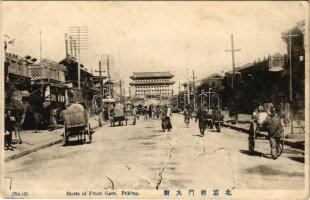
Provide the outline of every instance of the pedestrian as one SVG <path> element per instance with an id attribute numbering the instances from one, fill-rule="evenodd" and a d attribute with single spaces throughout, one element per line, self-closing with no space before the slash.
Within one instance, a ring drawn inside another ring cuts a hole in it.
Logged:
<path id="1" fill-rule="evenodd" d="M 203 110 L 205 109 L 201 108 L 203 107 L 199 107 L 199 108 L 196 115 L 195 119 L 195 123 L 196 123 L 198 119 L 198 125 L 201 135 L 203 136 L 204 134 L 207 122 L 207 112 Z"/>
<path id="2" fill-rule="evenodd" d="M 16 143 L 22 144 L 23 143 L 21 137 L 20 133 L 21 133 L 22 128 L 21 127 L 23 119 L 23 114 L 22 112 L 24 111 L 17 109 L 14 115 L 14 116 L 11 117 L 11 119 L 13 123 L 13 128 L 15 133 L 15 137 Z"/>
<path id="3" fill-rule="evenodd" d="M 156 108 L 156 118 L 159 119 L 161 111 L 159 105 L 157 105 Z"/>
<path id="4" fill-rule="evenodd" d="M 144 106 L 143 112 L 145 121 L 147 118 L 148 120 L 148 107 L 146 106 Z"/>
<path id="5" fill-rule="evenodd" d="M 14 150 L 15 147 L 12 146 L 12 132 L 14 128 L 13 125 L 11 112 L 12 111 L 8 110 L 5 116 L 5 150 Z"/>
<path id="6" fill-rule="evenodd" d="M 109 119 L 112 127 L 115 125 L 114 120 L 114 113 L 115 109 L 114 108 L 114 104 L 110 104 L 109 113 Z"/>
<path id="7" fill-rule="evenodd" d="M 154 106 L 153 105 L 152 112 L 152 118 L 155 119 L 156 119 L 157 108 Z"/>
<path id="8" fill-rule="evenodd" d="M 104 116 L 105 108 L 103 107 L 100 111 L 100 107 L 99 109 L 98 116 L 99 127 L 102 127 L 102 124 Z"/>
<path id="9" fill-rule="evenodd" d="M 171 119 L 172 111 L 171 113 L 171 108 L 166 105 L 164 105 L 164 106 L 161 113 L 162 113 L 162 128 L 165 133 L 166 128 L 168 131 L 169 132 L 172 128 Z"/>
<path id="10" fill-rule="evenodd" d="M 148 115 L 149 119 L 152 119 L 152 105 L 149 105 L 148 110 Z"/>
<path id="11" fill-rule="evenodd" d="M 133 116 L 133 125 L 136 125 L 137 111 L 137 109 L 134 105 L 133 108 L 133 112 L 132 110 Z"/>
<path id="12" fill-rule="evenodd" d="M 50 111 L 50 126 L 51 128 L 55 128 L 57 125 L 57 108 L 52 108 Z"/>
<path id="13" fill-rule="evenodd" d="M 272 109 L 269 117 L 266 123 L 267 123 L 268 137 L 270 142 L 271 154 L 272 159 L 277 159 L 278 155 L 278 145 L 282 136 L 283 136 L 284 130 L 283 126 L 282 125 L 280 117 L 278 116 L 276 111 L 274 110 L 276 109 Z"/>
<path id="14" fill-rule="evenodd" d="M 41 132 L 40 131 L 42 119 L 42 114 L 38 112 L 34 112 L 33 114 L 35 125 L 35 133 Z"/>
<path id="15" fill-rule="evenodd" d="M 187 105 L 186 104 L 185 109 L 183 113 L 184 117 L 184 122 L 188 127 L 189 122 L 190 124 L 191 112 L 190 107 L 191 106 Z"/>

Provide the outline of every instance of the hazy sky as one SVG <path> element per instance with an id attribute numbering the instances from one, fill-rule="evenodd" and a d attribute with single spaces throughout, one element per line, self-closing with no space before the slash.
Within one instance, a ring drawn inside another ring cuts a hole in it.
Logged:
<path id="1" fill-rule="evenodd" d="M 98 69 L 98 61 L 103 54 L 109 54 L 113 56 L 113 67 L 127 83 L 133 71 L 170 71 L 175 74 L 176 83 L 186 80 L 186 68 L 193 69 L 199 78 L 203 78 L 215 72 L 231 70 L 231 54 L 226 52 L 225 49 L 231 49 L 230 34 L 234 34 L 236 48 L 241 48 L 240 52 L 236 53 L 236 64 L 242 65 L 276 52 L 285 53 L 287 48 L 281 38 L 281 33 L 292 27 L 305 18 L 307 10 L 307 2 L 268 2 L 262 1 L 244 2 L 112 2 L 24 2 L 8 1 L 3 3 L 3 33 L 15 39 L 15 45 L 8 47 L 8 51 L 22 56 L 29 55 L 39 58 L 39 34 L 42 30 L 42 52 L 44 57 L 59 61 L 65 56 L 65 48 L 64 35 L 68 30 L 68 26 L 89 26 L 89 48 L 81 53 L 81 61 L 91 72 Z"/>

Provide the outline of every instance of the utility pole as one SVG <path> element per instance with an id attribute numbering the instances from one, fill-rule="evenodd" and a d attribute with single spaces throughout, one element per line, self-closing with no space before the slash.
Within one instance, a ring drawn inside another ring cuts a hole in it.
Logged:
<path id="1" fill-rule="evenodd" d="M 129 91 L 129 99 L 131 99 L 131 87 L 130 86 L 128 87 Z"/>
<path id="2" fill-rule="evenodd" d="M 72 38 L 70 35 L 69 39 L 70 47 L 70 55 L 73 56 L 73 49 Z"/>
<path id="3" fill-rule="evenodd" d="M 181 109 L 181 99 L 180 94 L 181 84 L 179 81 L 178 92 L 178 108 Z"/>
<path id="4" fill-rule="evenodd" d="M 186 68 L 187 72 L 187 97 L 189 107 L 190 105 L 190 92 L 189 88 L 190 88 L 189 76 L 188 72 L 188 68 Z"/>
<path id="5" fill-rule="evenodd" d="M 77 58 L 77 53 L 76 40 L 73 40 L 73 45 L 74 53 L 74 57 Z"/>
<path id="6" fill-rule="evenodd" d="M 81 50 L 87 49 L 88 45 L 88 27 L 85 27 L 77 26 L 75 27 L 69 27 L 69 33 L 71 37 L 71 40 L 74 40 L 74 47 L 76 52 L 77 50 L 77 55 L 78 73 L 78 88 L 80 91 L 81 87 L 81 76 L 80 67 L 81 69 L 80 54 Z M 72 52 L 72 47 L 71 49 L 71 54 Z"/>
<path id="7" fill-rule="evenodd" d="M 291 131 L 292 135 L 294 133 L 293 128 L 293 100 L 292 77 L 292 37 L 297 37 L 300 35 L 292 35 L 291 31 L 290 31 L 288 36 L 284 37 L 285 38 L 289 38 L 289 69 L 289 93 L 290 109 L 290 117 L 291 127 Z"/>
<path id="8" fill-rule="evenodd" d="M 103 84 L 102 73 L 102 72 L 106 72 L 104 71 L 102 71 L 101 65 L 101 61 L 99 61 L 99 71 L 95 71 L 95 72 L 99 72 L 100 84 L 100 86 L 102 94 L 104 94 Z"/>
<path id="9" fill-rule="evenodd" d="M 41 33 L 41 29 L 40 31 L 40 63 L 42 60 L 42 42 Z"/>
<path id="10" fill-rule="evenodd" d="M 121 99 L 122 97 L 122 82 L 123 81 L 119 80 L 120 94 Z"/>
<path id="11" fill-rule="evenodd" d="M 107 55 L 107 74 L 108 88 L 108 93 L 111 97 L 112 95 L 112 94 L 110 82 L 110 66 L 109 59 L 109 55 Z"/>
<path id="12" fill-rule="evenodd" d="M 65 55 L 67 59 L 68 55 L 68 34 L 65 34 L 65 47 L 66 55 Z"/>
<path id="13" fill-rule="evenodd" d="M 235 52 L 237 51 L 241 51 L 241 49 L 235 49 L 234 46 L 234 41 L 233 34 L 231 34 L 231 49 L 229 50 L 224 50 L 227 52 L 231 52 L 232 54 L 232 66 L 233 68 L 232 87 L 234 94 L 234 103 L 236 119 L 236 124 L 238 121 L 238 111 L 237 104 L 236 100 L 237 102 L 236 95 L 237 97 L 236 91 L 237 87 L 236 89 L 235 72 Z"/>
<path id="14" fill-rule="evenodd" d="M 121 99 L 123 95 L 122 87 L 124 82 L 120 80 L 119 81 L 116 85 L 117 86 L 119 86 L 120 96 Z"/>
<path id="15" fill-rule="evenodd" d="M 194 69 L 192 72 L 193 86 L 192 84 L 193 98 L 193 102 L 194 106 L 193 104 L 194 111 L 196 108 L 196 98 L 195 100 L 196 93 L 195 78 L 198 78 L 196 77 L 195 76 Z"/>

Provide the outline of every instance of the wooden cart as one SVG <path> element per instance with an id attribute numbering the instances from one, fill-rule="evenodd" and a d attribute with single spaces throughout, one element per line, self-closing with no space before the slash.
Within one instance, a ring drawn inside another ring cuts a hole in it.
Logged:
<path id="1" fill-rule="evenodd" d="M 92 134 L 90 128 L 89 117 L 87 112 L 81 104 L 76 103 L 69 106 L 64 112 L 64 143 L 67 144 L 69 140 L 69 137 L 73 136 L 77 136 L 78 137 L 78 141 L 82 140 L 86 143 L 86 135 L 88 135 L 88 139 L 90 144 L 92 140 Z"/>

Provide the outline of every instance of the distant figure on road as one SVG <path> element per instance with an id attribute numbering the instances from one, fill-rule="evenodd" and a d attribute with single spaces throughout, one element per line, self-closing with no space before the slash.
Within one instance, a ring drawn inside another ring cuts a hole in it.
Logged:
<path id="1" fill-rule="evenodd" d="M 148 116 L 150 120 L 152 118 L 152 114 L 153 108 L 152 110 L 152 105 L 149 105 L 148 110 Z"/>
<path id="2" fill-rule="evenodd" d="M 162 128 L 165 133 L 166 128 L 169 132 L 172 128 L 171 120 L 170 118 L 172 114 L 171 109 L 172 108 L 170 108 L 166 105 L 164 105 L 164 106 L 161 113 L 162 113 Z"/>
<path id="3" fill-rule="evenodd" d="M 205 135 L 204 134 L 206 128 L 207 122 L 207 111 L 206 111 L 202 108 L 200 107 L 198 110 L 197 114 L 196 115 L 195 121 L 196 123 L 198 119 L 198 124 L 201 135 Z"/>
<path id="4" fill-rule="evenodd" d="M 184 115 L 184 121 L 187 126 L 189 125 L 191 116 L 191 110 L 189 105 L 187 105 L 186 104 L 185 109 L 183 113 Z"/>
<path id="5" fill-rule="evenodd" d="M 133 106 L 133 112 L 132 110 L 133 116 L 133 125 L 136 125 L 137 111 L 138 113 L 137 107 Z"/>
<path id="6" fill-rule="evenodd" d="M 143 107 L 143 113 L 145 121 L 147 118 L 148 120 L 148 107 L 146 106 Z"/>

